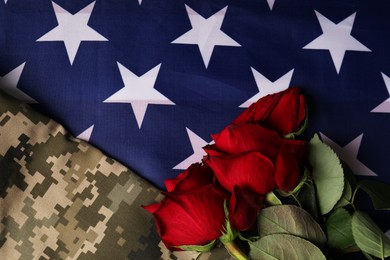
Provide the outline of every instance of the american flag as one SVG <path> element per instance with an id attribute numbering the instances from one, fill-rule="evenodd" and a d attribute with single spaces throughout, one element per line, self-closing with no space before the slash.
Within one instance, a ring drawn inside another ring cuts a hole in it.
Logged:
<path id="1" fill-rule="evenodd" d="M 200 161 L 204 153 L 202 147 L 211 142 L 210 134 L 218 132 L 233 120 L 243 110 L 260 97 L 283 90 L 291 86 L 299 86 L 307 97 L 310 118 L 307 136 L 318 133 L 358 175 L 389 182 L 390 126 L 390 1 L 347 0 L 343 1 L 327 0 L 123 0 L 40 0 L 0 0 L 0 88 L 29 103 L 62 124 L 76 136 L 89 142 L 134 170 L 146 179 L 163 189 L 163 179 L 174 177 L 193 162 Z M 390 229 L 389 223 L 385 223 L 383 228 Z"/>

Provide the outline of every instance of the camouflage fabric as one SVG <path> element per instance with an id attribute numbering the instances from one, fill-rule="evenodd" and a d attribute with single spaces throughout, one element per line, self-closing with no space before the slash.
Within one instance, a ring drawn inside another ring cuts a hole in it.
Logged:
<path id="1" fill-rule="evenodd" d="M 73 138 L 57 123 L 35 112 L 28 106 L 14 101 L 2 93 L 0 97 L 0 179 L 0 211 L 1 226 L 0 239 L 0 259 L 149 259 L 158 258 L 160 254 L 158 238 L 150 216 L 139 206 L 159 199 L 159 191 L 114 160 L 104 155 L 98 150 L 86 143 Z"/>
<path id="2" fill-rule="evenodd" d="M 59 124 L 35 111 L 27 105 L 15 100 L 3 92 L 0 92 L 0 259 L 136 259 L 195 259 L 199 254 L 192 252 L 169 252 L 160 241 L 151 215 L 140 207 L 161 200 L 161 192 L 130 170 L 87 143 L 74 138 Z"/>
<path id="3" fill-rule="evenodd" d="M 223 259 L 231 259 L 224 249 L 217 248 L 210 253 L 200 255 L 195 252 L 171 252 L 165 248 L 159 237 L 151 215 L 140 207 L 163 199 L 160 191 L 127 168 L 86 142 L 73 138 L 61 125 L 37 112 L 29 106 L 12 98 L 0 90 L 0 259 L 153 259 L 168 259 L 187 260 L 200 258 L 204 260 Z"/>

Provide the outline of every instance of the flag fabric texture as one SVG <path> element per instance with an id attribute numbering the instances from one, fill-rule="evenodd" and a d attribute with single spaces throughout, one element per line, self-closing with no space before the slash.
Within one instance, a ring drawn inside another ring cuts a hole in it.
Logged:
<path id="1" fill-rule="evenodd" d="M 168 259 L 195 259 L 200 253 L 192 252 L 181 252 L 171 253 L 161 241 L 151 215 L 141 207 L 160 200 L 162 196 L 159 190 L 127 168 L 89 144 L 73 137 L 59 124 L 35 111 L 29 106 L 14 99 L 0 91 L 0 137 L 2 141 L 0 148 L 0 259 Z M 205 260 L 223 255 L 226 251 L 217 250 L 201 257 Z"/>
<path id="2" fill-rule="evenodd" d="M 292 86 L 300 86 L 308 101 L 309 121 L 307 138 L 318 132 L 322 139 L 331 146 L 356 174 L 390 183 L 389 160 L 390 146 L 390 2 L 383 0 L 310 1 L 302 0 L 68 0 L 41 1 L 23 0 L 5 0 L 0 2 L 0 88 L 64 125 L 71 134 L 87 141 L 122 163 L 159 188 L 164 190 L 163 179 L 174 177 L 194 162 L 199 162 L 204 154 L 202 147 L 211 142 L 210 134 L 218 132 L 231 122 L 245 108 L 262 96 L 280 91 Z M 390 224 L 384 220 L 381 226 L 385 231 L 390 229 Z"/>

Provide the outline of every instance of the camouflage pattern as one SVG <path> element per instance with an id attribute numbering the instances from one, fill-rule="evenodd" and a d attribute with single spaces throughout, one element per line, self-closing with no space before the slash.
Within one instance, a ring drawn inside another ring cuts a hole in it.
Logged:
<path id="1" fill-rule="evenodd" d="M 153 203 L 162 199 L 161 192 L 127 168 L 86 142 L 73 138 L 61 125 L 37 112 L 29 106 L 17 101 L 0 90 L 0 259 L 174 259 L 188 260 L 197 258 L 199 254 L 194 252 L 170 252 L 164 246 L 159 237 L 151 215 L 140 206 Z M 209 254 L 203 254 L 202 259 L 217 259 Z"/>

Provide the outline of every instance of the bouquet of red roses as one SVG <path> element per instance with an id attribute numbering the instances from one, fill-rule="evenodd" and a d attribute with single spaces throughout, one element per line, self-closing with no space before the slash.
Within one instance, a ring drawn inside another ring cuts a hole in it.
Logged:
<path id="1" fill-rule="evenodd" d="M 295 138 L 307 127 L 307 111 L 305 99 L 298 88 L 290 88 L 284 91 L 264 97 L 252 105 L 219 133 L 212 135 L 214 143 L 203 148 L 207 154 L 200 163 L 193 164 L 176 178 L 165 181 L 167 191 L 163 200 L 159 203 L 143 207 L 153 214 L 160 235 L 166 247 L 171 250 L 192 250 L 203 252 L 211 250 L 218 241 L 223 244 L 231 255 L 237 259 L 282 259 L 287 257 L 291 259 L 326 259 L 325 256 L 361 251 L 366 255 L 384 258 L 390 256 L 390 241 L 367 215 L 356 209 L 354 202 L 356 192 L 360 189 L 365 190 L 372 198 L 376 207 L 382 209 L 390 209 L 390 199 L 386 192 L 381 193 L 377 191 L 389 189 L 390 185 L 372 181 L 357 182 L 353 175 L 348 173 L 334 152 L 315 135 L 309 143 Z"/>

